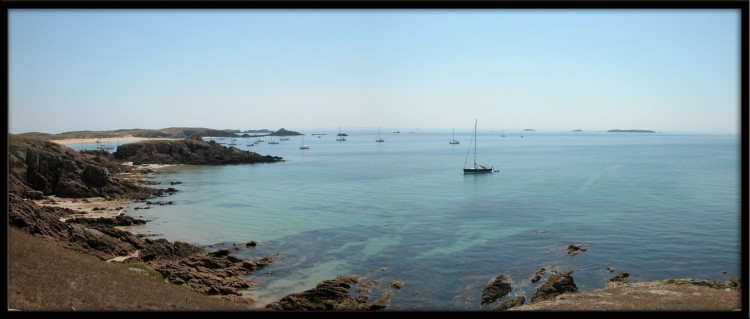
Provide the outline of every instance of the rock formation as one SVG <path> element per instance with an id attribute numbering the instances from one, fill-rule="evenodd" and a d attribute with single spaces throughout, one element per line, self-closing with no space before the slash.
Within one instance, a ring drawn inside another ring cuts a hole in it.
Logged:
<path id="1" fill-rule="evenodd" d="M 201 165 L 237 164 L 256 163 L 270 163 L 282 161 L 281 157 L 260 155 L 254 152 L 244 151 L 234 147 L 226 147 L 218 144 L 214 141 L 206 142 L 197 137 L 192 137 L 181 140 L 171 140 L 149 141 L 120 145 L 114 155 L 116 159 L 124 161 L 131 161 L 135 164 L 178 164 Z"/>
<path id="2" fill-rule="evenodd" d="M 65 208 L 39 205 L 28 199 L 42 199 L 47 195 L 78 198 L 83 197 L 100 197 L 134 199 L 147 199 L 177 191 L 171 188 L 164 190 L 146 188 L 115 176 L 111 172 L 124 172 L 127 168 L 106 152 L 77 152 L 67 147 L 49 142 L 9 134 L 9 168 L 8 221 L 10 225 L 28 233 L 54 241 L 64 247 L 94 256 L 104 261 L 117 260 L 128 263 L 141 263 L 161 274 L 167 281 L 186 286 L 202 293 L 235 296 L 241 295 L 238 289 L 247 287 L 253 283 L 240 277 L 270 264 L 276 256 L 269 256 L 257 259 L 242 259 L 231 255 L 229 251 L 216 253 L 184 242 L 170 242 L 165 239 L 150 240 L 114 227 L 145 223 L 146 221 L 122 215 L 111 218 L 64 218 L 81 212 Z M 201 141 L 194 141 L 192 145 L 207 144 Z"/>
<path id="3" fill-rule="evenodd" d="M 482 295 L 481 305 L 485 305 L 489 303 L 493 302 L 505 296 L 512 291 L 510 277 L 504 275 L 500 275 L 493 279 L 483 290 Z"/>
<path id="4" fill-rule="evenodd" d="M 531 303 L 551 299 L 563 293 L 575 292 L 579 291 L 571 275 L 573 272 L 565 272 L 567 273 L 554 274 L 541 286 L 537 290 L 531 298 Z"/>
<path id="5" fill-rule="evenodd" d="M 19 137 L 9 133 L 9 191 L 28 198 L 39 196 L 38 192 L 45 196 L 52 195 L 71 198 L 102 197 L 141 199 L 160 194 L 160 190 L 142 187 L 121 179 L 112 176 L 110 168 L 123 165 L 114 162 L 110 156 L 104 152 L 79 153 L 67 147 L 53 143 L 34 139 Z M 115 168 L 117 172 L 123 168 Z"/>
<path id="6" fill-rule="evenodd" d="M 315 288 L 299 293 L 292 294 L 284 297 L 278 301 L 267 305 L 266 308 L 273 310 L 292 310 L 296 311 L 307 310 L 359 311 L 376 310 L 385 308 L 391 295 L 389 291 L 387 292 L 370 305 L 365 302 L 370 298 L 364 295 L 353 297 L 350 293 L 350 289 L 357 285 L 361 285 L 366 282 L 370 283 L 371 281 L 355 275 L 348 275 L 344 276 L 340 276 L 334 279 L 320 282 Z M 367 289 L 357 289 L 357 291 L 366 292 L 369 290 L 369 284 Z"/>

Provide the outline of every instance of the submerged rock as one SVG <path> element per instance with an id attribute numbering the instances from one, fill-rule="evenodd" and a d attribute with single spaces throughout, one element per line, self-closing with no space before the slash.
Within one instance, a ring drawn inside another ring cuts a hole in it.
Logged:
<path id="1" fill-rule="evenodd" d="M 399 281 L 395 281 L 391 283 L 391 285 L 392 287 L 398 289 L 402 289 L 404 285 L 403 282 Z"/>
<path id="2" fill-rule="evenodd" d="M 579 253 L 587 250 L 587 248 L 582 244 L 572 244 L 567 247 L 567 255 L 575 255 L 579 254 Z"/>
<path id="3" fill-rule="evenodd" d="M 546 269 L 544 268 L 540 268 L 535 274 L 535 275 L 531 280 L 532 283 L 535 283 L 540 280 L 542 276 L 546 273 Z"/>

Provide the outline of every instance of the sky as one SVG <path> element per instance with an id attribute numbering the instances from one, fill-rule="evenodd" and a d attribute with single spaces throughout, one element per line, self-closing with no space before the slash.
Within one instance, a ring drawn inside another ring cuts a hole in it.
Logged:
<path id="1" fill-rule="evenodd" d="M 383 128 L 385 132 L 394 129 L 472 129 L 475 118 L 487 130 L 515 129 L 570 130 L 647 129 L 668 132 L 738 133 L 740 129 L 740 11 L 731 9 L 563 9 L 553 10 L 486 9 L 346 10 L 316 9 L 276 10 L 154 9 L 8 9 L 8 127 L 10 133 L 39 132 L 55 134 L 69 131 L 193 127 L 229 129 Z"/>

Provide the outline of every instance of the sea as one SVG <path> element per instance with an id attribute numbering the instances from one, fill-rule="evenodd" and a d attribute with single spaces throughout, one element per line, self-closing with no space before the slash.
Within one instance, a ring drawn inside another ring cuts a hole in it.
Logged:
<path id="1" fill-rule="evenodd" d="M 257 258 L 274 254 L 279 256 L 271 265 L 246 276 L 258 284 L 242 292 L 262 306 L 289 294 L 311 289 L 324 280 L 351 274 L 376 280 L 380 284 L 370 292 L 377 295 L 392 291 L 387 310 L 488 311 L 499 304 L 481 305 L 482 289 L 498 275 L 510 276 L 512 289 L 509 295 L 530 297 L 552 272 L 571 272 L 579 291 L 602 289 L 613 276 L 626 271 L 634 282 L 672 278 L 727 279 L 741 276 L 741 161 L 740 136 L 732 134 L 648 133 L 573 131 L 502 131 L 476 131 L 476 162 L 492 165 L 494 173 L 464 175 L 463 168 L 474 164 L 473 129 L 454 132 L 459 144 L 451 146 L 452 130 L 418 130 L 380 133 L 385 142 L 377 143 L 378 129 L 345 131 L 347 141 L 336 141 L 337 129 L 307 131 L 303 142 L 311 148 L 299 149 L 303 137 L 295 136 L 278 144 L 261 143 L 247 146 L 258 138 L 237 138 L 236 147 L 266 155 L 283 156 L 284 162 L 269 164 L 167 167 L 152 176 L 159 188 L 174 187 L 180 191 L 164 199 L 175 204 L 145 208 L 144 202 L 127 206 L 126 214 L 151 221 L 129 231 L 203 246 L 231 247 L 235 243 L 257 242 L 257 246 L 235 253 L 238 258 Z M 587 249 L 574 256 L 566 253 L 570 244 L 581 244 Z M 542 267 L 549 272 L 535 284 L 531 280 Z M 403 289 L 391 288 L 393 281 L 402 281 Z M 215 140 L 229 144 L 229 138 Z"/>

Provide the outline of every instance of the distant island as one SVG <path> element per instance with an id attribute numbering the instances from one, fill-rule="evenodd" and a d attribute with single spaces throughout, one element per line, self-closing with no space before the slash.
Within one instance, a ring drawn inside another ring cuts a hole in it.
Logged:
<path id="1" fill-rule="evenodd" d="M 536 131 L 533 129 L 525 129 L 522 131 Z"/>
<path id="2" fill-rule="evenodd" d="M 272 136 L 289 136 L 304 135 L 304 134 L 294 131 L 290 131 L 283 128 L 282 128 L 277 131 L 273 132 L 267 135 Z"/>
<path id="3" fill-rule="evenodd" d="M 259 130 L 249 130 L 243 131 L 240 133 L 270 133 L 272 132 L 266 129 L 261 129 Z"/>
<path id="4" fill-rule="evenodd" d="M 239 133 L 244 133 L 242 137 L 261 136 L 280 136 L 303 135 L 294 131 L 289 131 L 282 128 L 275 132 L 266 129 L 258 130 L 250 130 L 244 131 L 227 129 L 223 130 L 195 127 L 171 127 L 162 129 L 122 129 L 107 131 L 77 131 L 65 132 L 58 134 L 52 134 L 37 132 L 33 132 L 18 134 L 20 136 L 30 138 L 35 138 L 45 140 L 82 139 L 89 138 L 93 139 L 102 138 L 114 139 L 127 137 L 129 136 L 143 138 L 157 138 L 180 139 L 195 135 L 203 137 L 237 137 Z M 251 135 L 246 133 L 254 133 Z"/>
<path id="5" fill-rule="evenodd" d="M 573 132 L 582 132 L 582 130 L 580 129 L 577 129 L 573 130 Z"/>
<path id="6" fill-rule="evenodd" d="M 654 133 L 656 132 L 651 130 L 647 130 L 631 129 L 627 130 L 613 129 L 614 130 L 609 130 L 605 132 L 621 132 L 638 133 Z"/>

